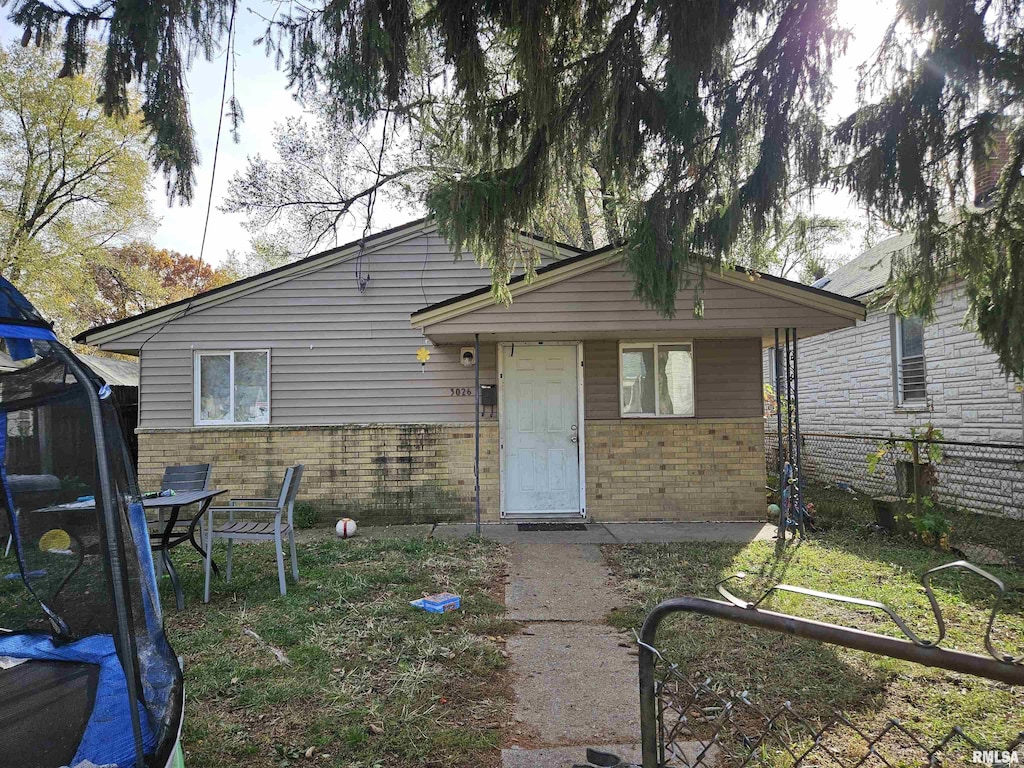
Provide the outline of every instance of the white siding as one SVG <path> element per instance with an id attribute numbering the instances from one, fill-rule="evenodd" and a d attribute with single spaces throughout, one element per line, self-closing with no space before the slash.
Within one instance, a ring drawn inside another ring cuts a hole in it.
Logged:
<path id="1" fill-rule="evenodd" d="M 799 384 L 801 429 L 806 432 L 834 432 L 879 435 L 906 435 L 930 422 L 942 430 L 946 439 L 970 441 L 1020 443 L 1024 437 L 1022 398 L 1015 382 L 1001 374 L 995 353 L 986 348 L 973 330 L 963 327 L 968 302 L 961 286 L 950 286 L 941 292 L 936 307 L 936 318 L 924 328 L 927 389 L 926 408 L 897 408 L 894 402 L 889 314 L 884 311 L 872 310 L 864 323 L 799 342 Z M 767 353 L 764 357 L 764 380 L 770 382 L 774 374 L 767 370 Z"/>

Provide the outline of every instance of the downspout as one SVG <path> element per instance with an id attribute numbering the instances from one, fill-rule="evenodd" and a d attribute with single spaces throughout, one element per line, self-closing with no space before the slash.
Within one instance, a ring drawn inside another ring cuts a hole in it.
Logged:
<path id="1" fill-rule="evenodd" d="M 479 334 L 475 332 L 474 337 L 475 398 L 475 445 L 474 468 L 476 516 L 476 535 L 481 535 L 481 507 L 480 484 L 480 416 L 481 404 L 480 381 L 480 353 Z"/>
<path id="2" fill-rule="evenodd" d="M 785 511 L 782 496 L 784 467 L 783 446 L 782 411 L 781 388 L 781 370 L 779 329 L 775 328 L 774 342 L 775 391 L 776 409 L 777 435 L 778 483 L 779 487 L 779 524 L 777 535 L 776 552 L 780 553 L 785 545 L 786 530 L 785 525 Z"/>

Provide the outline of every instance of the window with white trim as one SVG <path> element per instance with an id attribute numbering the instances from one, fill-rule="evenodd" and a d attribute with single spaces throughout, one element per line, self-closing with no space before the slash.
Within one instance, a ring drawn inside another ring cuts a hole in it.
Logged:
<path id="1" fill-rule="evenodd" d="M 927 393 L 924 348 L 924 323 L 920 317 L 902 317 L 896 316 L 894 326 L 895 361 L 894 380 L 896 384 L 897 404 L 922 404 L 926 402 Z"/>
<path id="2" fill-rule="evenodd" d="M 624 417 L 692 417 L 694 413 L 693 345 L 688 342 L 621 342 L 619 346 L 620 414 Z"/>
<path id="3" fill-rule="evenodd" d="M 266 424 L 270 423 L 269 350 L 239 350 L 235 351 L 210 351 L 194 352 L 194 400 L 195 404 L 194 421 L 198 425 L 251 424 Z"/>

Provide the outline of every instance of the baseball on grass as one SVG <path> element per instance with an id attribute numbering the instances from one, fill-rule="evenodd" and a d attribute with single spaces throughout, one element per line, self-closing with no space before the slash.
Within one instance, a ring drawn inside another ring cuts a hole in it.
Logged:
<path id="1" fill-rule="evenodd" d="M 341 518 L 336 525 L 336 534 L 340 537 L 344 539 L 350 538 L 355 535 L 357 527 L 355 521 L 349 518 Z"/>

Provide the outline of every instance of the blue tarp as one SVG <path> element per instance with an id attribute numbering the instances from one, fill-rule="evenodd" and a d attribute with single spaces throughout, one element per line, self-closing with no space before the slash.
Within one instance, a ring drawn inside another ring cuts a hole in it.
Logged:
<path id="1" fill-rule="evenodd" d="M 115 765 L 119 768 L 130 768 L 136 764 L 135 744 L 132 729 L 126 680 L 111 635 L 96 635 L 56 647 L 48 636 L 33 634 L 0 635 L 0 655 L 23 659 L 74 662 L 95 664 L 100 667 L 94 708 L 71 766 L 87 760 L 98 765 Z M 156 738 L 149 727 L 147 714 L 140 704 L 139 711 L 145 752 L 151 753 L 156 747 Z"/>

